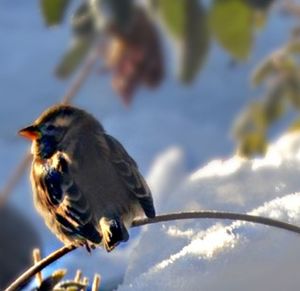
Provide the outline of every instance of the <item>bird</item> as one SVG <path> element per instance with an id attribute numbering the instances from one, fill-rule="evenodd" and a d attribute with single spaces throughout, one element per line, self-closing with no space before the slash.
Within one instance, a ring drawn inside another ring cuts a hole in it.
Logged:
<path id="1" fill-rule="evenodd" d="M 122 242 L 126 242 L 129 238 L 128 230 L 134 219 L 145 215 L 149 218 L 155 218 L 155 212 L 151 190 L 140 172 L 137 164 L 117 139 L 107 133 L 99 121 L 85 110 L 70 105 L 58 104 L 47 109 L 30 125 L 20 130 L 18 134 L 32 141 L 31 149 L 32 161 L 30 175 L 34 204 L 39 214 L 43 217 L 48 228 L 66 245 L 85 246 L 88 251 L 98 246 L 102 246 L 108 253 Z"/>

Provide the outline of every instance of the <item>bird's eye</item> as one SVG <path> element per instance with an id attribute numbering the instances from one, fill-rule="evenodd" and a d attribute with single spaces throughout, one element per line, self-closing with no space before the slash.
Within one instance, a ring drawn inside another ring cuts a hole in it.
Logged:
<path id="1" fill-rule="evenodd" d="M 55 126 L 50 124 L 51 125 L 49 125 L 46 127 L 47 131 L 51 131 L 55 130 Z"/>

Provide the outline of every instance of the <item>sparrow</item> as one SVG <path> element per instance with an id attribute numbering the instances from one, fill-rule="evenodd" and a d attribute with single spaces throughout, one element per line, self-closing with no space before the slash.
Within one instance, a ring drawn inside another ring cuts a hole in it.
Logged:
<path id="1" fill-rule="evenodd" d="M 30 178 L 33 192 L 34 205 L 44 220 L 49 229 L 65 244 L 72 244 L 78 246 L 85 245 L 88 251 L 97 246 L 102 246 L 109 252 L 115 248 L 119 243 L 127 241 L 129 237 L 128 230 L 135 218 L 144 215 L 150 218 L 155 217 L 155 211 L 151 192 L 136 163 L 117 139 L 106 133 L 103 127 L 92 115 L 81 109 L 67 105 L 55 105 L 44 112 L 35 120 L 33 124 L 19 131 L 20 135 L 32 141 L 31 152 L 33 156 Z"/>

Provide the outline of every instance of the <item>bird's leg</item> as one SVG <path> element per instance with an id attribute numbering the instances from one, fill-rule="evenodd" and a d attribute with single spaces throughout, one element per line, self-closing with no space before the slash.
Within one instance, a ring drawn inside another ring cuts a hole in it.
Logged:
<path id="1" fill-rule="evenodd" d="M 78 243 L 79 246 L 84 247 L 85 247 L 88 252 L 91 253 L 92 249 L 95 249 L 95 246 L 94 245 L 90 245 L 88 241 L 82 241 Z"/>

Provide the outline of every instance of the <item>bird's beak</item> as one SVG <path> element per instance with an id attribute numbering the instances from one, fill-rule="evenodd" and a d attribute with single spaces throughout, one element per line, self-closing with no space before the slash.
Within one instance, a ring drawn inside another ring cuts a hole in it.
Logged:
<path id="1" fill-rule="evenodd" d="M 30 126 L 29 126 L 20 130 L 18 133 L 20 135 L 30 140 L 35 140 L 41 137 L 41 133 L 38 127 L 39 126 L 32 125 Z"/>

